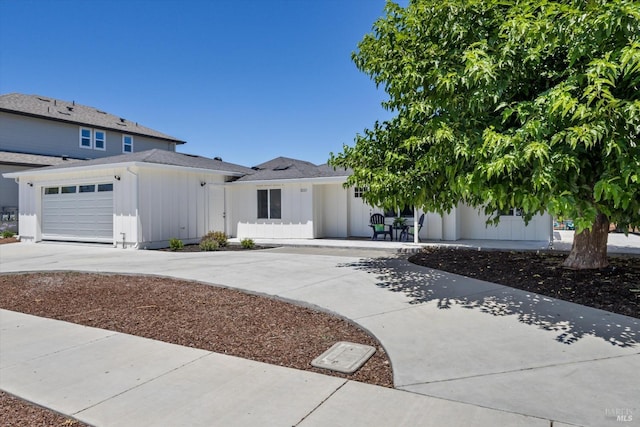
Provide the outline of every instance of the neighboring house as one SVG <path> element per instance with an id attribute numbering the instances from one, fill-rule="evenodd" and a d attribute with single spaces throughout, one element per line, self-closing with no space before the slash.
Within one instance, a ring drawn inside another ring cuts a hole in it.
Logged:
<path id="1" fill-rule="evenodd" d="M 383 211 L 364 204 L 361 189 L 343 187 L 349 172 L 290 158 L 280 157 L 252 168 L 227 163 L 220 160 L 156 150 L 6 174 L 7 178 L 17 179 L 20 186 L 20 207 L 21 235 L 24 241 L 58 240 L 104 242 L 120 247 L 147 248 L 167 247 L 170 238 L 178 238 L 187 243 L 194 243 L 209 231 L 223 231 L 233 237 L 246 238 L 327 238 L 368 237 L 372 234 L 368 224 L 371 213 Z M 487 217 L 474 208 L 460 206 L 444 216 L 428 212 L 420 238 L 434 240 L 482 239 L 519 240 L 549 240 L 551 233 L 551 218 L 547 215 L 536 216 L 527 227 L 516 211 L 503 216 L 498 226 L 485 226 Z"/>
<path id="2" fill-rule="evenodd" d="M 185 142 L 121 117 L 113 115 L 96 108 L 36 95 L 28 95 L 13 93 L 0 96 L 0 174 L 15 172 L 32 168 L 59 164 L 68 161 L 98 158 L 153 149 L 175 151 L 177 146 Z M 13 180 L 0 178 L 0 212 L 12 211 L 18 204 L 18 187 Z"/>

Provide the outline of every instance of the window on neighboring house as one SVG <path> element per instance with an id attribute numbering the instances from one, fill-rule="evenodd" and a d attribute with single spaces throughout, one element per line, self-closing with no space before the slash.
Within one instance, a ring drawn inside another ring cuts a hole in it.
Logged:
<path id="1" fill-rule="evenodd" d="M 106 133 L 103 131 L 99 130 L 95 130 L 94 133 L 94 148 L 97 150 L 102 150 L 102 151 L 106 150 Z"/>
<path id="2" fill-rule="evenodd" d="M 132 153 L 133 151 L 133 137 L 129 135 L 123 135 L 123 140 L 122 138 L 123 144 L 123 152 L 126 153 Z"/>
<path id="3" fill-rule="evenodd" d="M 80 131 L 80 147 L 85 148 L 89 148 L 89 149 L 93 148 L 92 139 L 92 133 L 93 135 L 92 129 L 86 128 L 81 128 Z"/>
<path id="4" fill-rule="evenodd" d="M 80 127 L 80 148 L 94 149 L 104 151 L 106 150 L 106 132 L 101 130 L 95 130 L 95 129 Z"/>
<path id="5" fill-rule="evenodd" d="M 260 189 L 257 194 L 258 198 L 258 219 L 281 219 L 281 189 Z"/>

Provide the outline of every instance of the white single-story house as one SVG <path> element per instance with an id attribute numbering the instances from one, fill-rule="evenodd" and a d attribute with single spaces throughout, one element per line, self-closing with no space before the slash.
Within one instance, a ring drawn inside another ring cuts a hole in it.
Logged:
<path id="1" fill-rule="evenodd" d="M 114 246 L 137 249 L 167 247 L 170 238 L 179 238 L 185 243 L 196 243 L 208 231 L 224 231 L 231 237 L 294 239 L 370 237 L 369 218 L 373 212 L 384 212 L 363 202 L 361 191 L 356 188 L 343 188 L 349 172 L 290 158 L 280 157 L 252 168 L 208 158 L 157 149 L 4 174 L 4 178 L 13 178 L 19 185 L 19 212 L 21 241 L 30 242 L 53 240 L 109 243 Z M 487 217 L 474 208 L 460 206 L 445 215 L 427 213 L 419 238 L 431 240 L 487 239 L 514 240 L 549 240 L 552 232 L 552 218 L 548 215 L 538 215 L 526 226 L 517 211 L 502 216 L 499 226 L 486 226 Z"/>

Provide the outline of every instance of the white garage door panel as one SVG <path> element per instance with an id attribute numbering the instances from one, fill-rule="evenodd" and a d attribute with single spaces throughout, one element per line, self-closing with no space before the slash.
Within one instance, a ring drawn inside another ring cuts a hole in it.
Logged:
<path id="1" fill-rule="evenodd" d="M 42 206 L 42 239 L 59 240 L 109 242 L 113 241 L 113 191 L 96 192 L 65 194 L 44 194 Z"/>

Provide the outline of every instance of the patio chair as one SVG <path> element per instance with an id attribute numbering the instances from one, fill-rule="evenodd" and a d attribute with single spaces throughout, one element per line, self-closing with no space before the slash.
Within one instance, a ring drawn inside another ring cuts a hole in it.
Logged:
<path id="1" fill-rule="evenodd" d="M 378 235 L 382 235 L 384 240 L 388 234 L 391 241 L 392 239 L 392 226 L 385 224 L 385 217 L 381 214 L 378 213 L 371 215 L 369 225 L 373 231 L 372 240 L 377 240 Z"/>
<path id="2" fill-rule="evenodd" d="M 401 235 L 400 240 L 405 241 L 413 241 L 414 237 L 414 227 L 412 226 L 408 226 L 402 231 Z M 418 223 L 418 234 L 423 226 L 425 214 L 423 213 L 420 217 Z M 418 236 L 418 241 L 420 241 L 419 238 Z"/>

